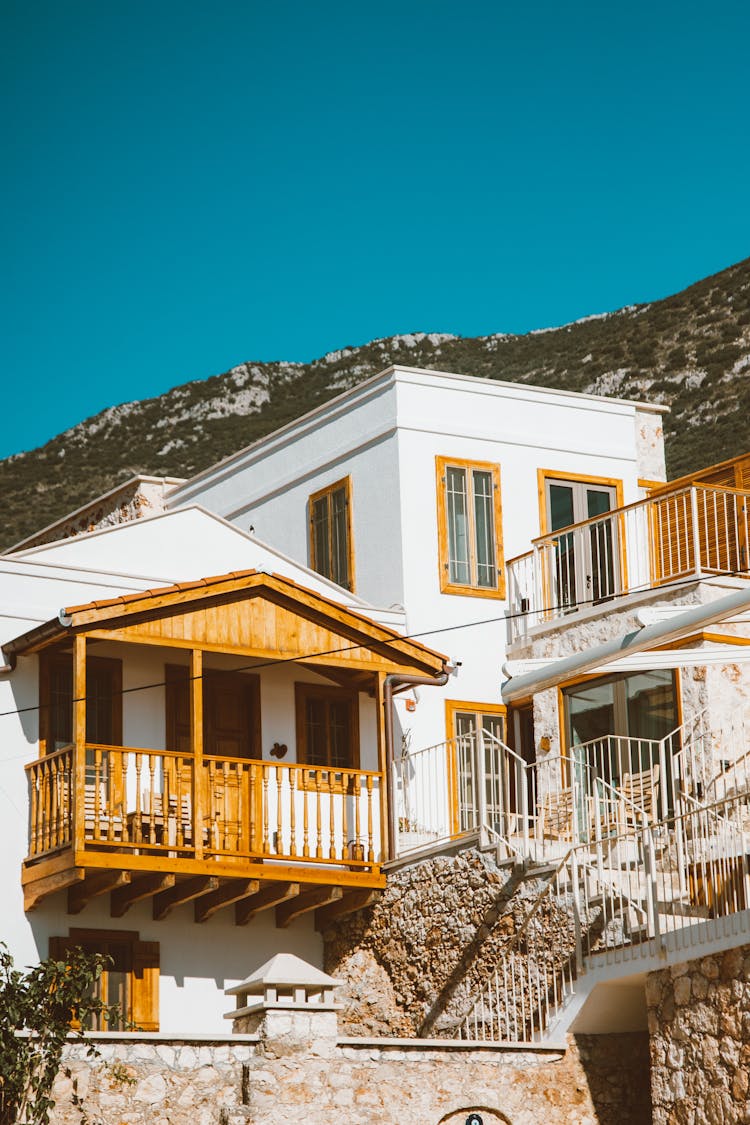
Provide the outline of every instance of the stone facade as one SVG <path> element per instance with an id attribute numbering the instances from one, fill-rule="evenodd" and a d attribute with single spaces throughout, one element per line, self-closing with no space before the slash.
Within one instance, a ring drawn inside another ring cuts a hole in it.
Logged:
<path id="1" fill-rule="evenodd" d="M 750 946 L 743 946 L 718 955 L 692 961 L 649 975 L 646 987 L 651 1048 L 653 1125 L 739 1125 L 750 1121 L 749 1077 L 750 1071 Z"/>
<path id="2" fill-rule="evenodd" d="M 342 1028 L 350 1035 L 454 1036 L 456 1027 L 469 1012 L 475 996 L 497 966 L 499 957 L 544 884 L 539 878 L 521 876 L 512 866 L 498 866 L 490 855 L 471 848 L 452 856 L 442 855 L 409 864 L 390 873 L 387 888 L 373 907 L 343 919 L 324 933 L 325 971 L 345 982 L 339 998 L 344 1003 Z M 551 944 L 554 935 L 568 951 L 573 943 L 569 914 L 549 902 L 539 916 Z"/>
<path id="3" fill-rule="evenodd" d="M 335 1120 L 363 1125 L 463 1125 L 471 1111 L 480 1113 L 485 1125 L 503 1122 L 513 1125 L 649 1125 L 641 1094 L 649 1086 L 642 1073 L 643 1044 L 634 1036 L 588 1037 L 579 1044 L 572 1040 L 566 1052 L 463 1048 L 459 1045 L 375 1040 L 324 1040 L 289 1054 L 288 1045 L 260 1037 L 236 1037 L 232 1042 L 172 1040 L 157 1037 L 110 1037 L 99 1044 L 105 1059 L 89 1059 L 81 1046 L 69 1046 L 64 1072 L 56 1084 L 52 1125 L 80 1125 L 81 1117 L 70 1096 L 81 1098 L 90 1125 L 328 1125 Z M 116 1060 L 121 1064 L 119 1073 L 103 1066 Z"/>
<path id="4" fill-rule="evenodd" d="M 114 527 L 144 517 L 166 511 L 166 497 L 178 485 L 185 482 L 180 478 L 137 476 L 97 498 L 87 505 L 17 544 L 17 548 L 28 549 L 98 530 Z"/>

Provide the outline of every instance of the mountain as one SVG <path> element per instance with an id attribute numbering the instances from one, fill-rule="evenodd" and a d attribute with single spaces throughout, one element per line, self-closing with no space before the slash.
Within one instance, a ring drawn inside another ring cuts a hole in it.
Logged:
<path id="1" fill-rule="evenodd" d="M 520 336 L 503 334 L 472 338 L 437 333 L 401 335 L 335 351 L 310 363 L 243 363 L 228 372 L 178 386 L 156 398 L 114 406 L 68 430 L 37 449 L 0 460 L 0 490 L 3 526 L 0 546 L 7 547 L 137 473 L 188 477 L 393 363 L 585 392 L 662 402 L 673 408 L 665 423 L 669 476 L 680 475 L 750 448 L 750 258 L 667 298 Z"/>

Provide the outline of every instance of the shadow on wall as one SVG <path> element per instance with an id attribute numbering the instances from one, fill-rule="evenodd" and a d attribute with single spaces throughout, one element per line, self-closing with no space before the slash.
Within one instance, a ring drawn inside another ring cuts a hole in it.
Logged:
<path id="1" fill-rule="evenodd" d="M 626 1033 L 595 1035 L 576 1035 L 575 1040 L 582 1066 L 587 1078 L 590 1093 L 599 1122 L 603 1125 L 652 1125 L 650 1054 L 648 1031 Z"/>

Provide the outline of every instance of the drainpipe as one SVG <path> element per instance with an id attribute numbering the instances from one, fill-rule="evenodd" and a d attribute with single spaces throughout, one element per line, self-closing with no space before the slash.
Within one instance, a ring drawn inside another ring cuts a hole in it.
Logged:
<path id="1" fill-rule="evenodd" d="M 14 671 L 17 663 L 17 657 L 14 651 L 9 654 L 6 654 L 4 649 L 0 649 L 0 651 L 5 658 L 6 656 L 6 663 L 0 665 L 0 674 L 8 674 Z"/>
<path id="2" fill-rule="evenodd" d="M 389 817 L 388 828 L 388 843 L 389 859 L 395 859 L 397 847 L 393 779 L 394 748 L 393 743 L 393 696 L 395 687 L 404 688 L 415 686 L 446 686 L 451 672 L 445 671 L 433 677 L 395 673 L 386 676 L 384 682 L 383 699 L 386 760 L 386 788 Z"/>

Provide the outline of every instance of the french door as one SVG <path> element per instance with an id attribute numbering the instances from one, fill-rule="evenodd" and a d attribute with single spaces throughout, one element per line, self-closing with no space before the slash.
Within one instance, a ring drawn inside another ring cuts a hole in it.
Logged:
<path id="1" fill-rule="evenodd" d="M 616 488 L 584 481 L 567 481 L 547 478 L 546 485 L 549 532 L 562 532 L 557 535 L 553 554 L 554 566 L 555 598 L 557 606 L 572 609 L 582 604 L 595 604 L 617 594 L 620 586 L 619 548 L 612 521 L 604 517 L 616 507 Z"/>

